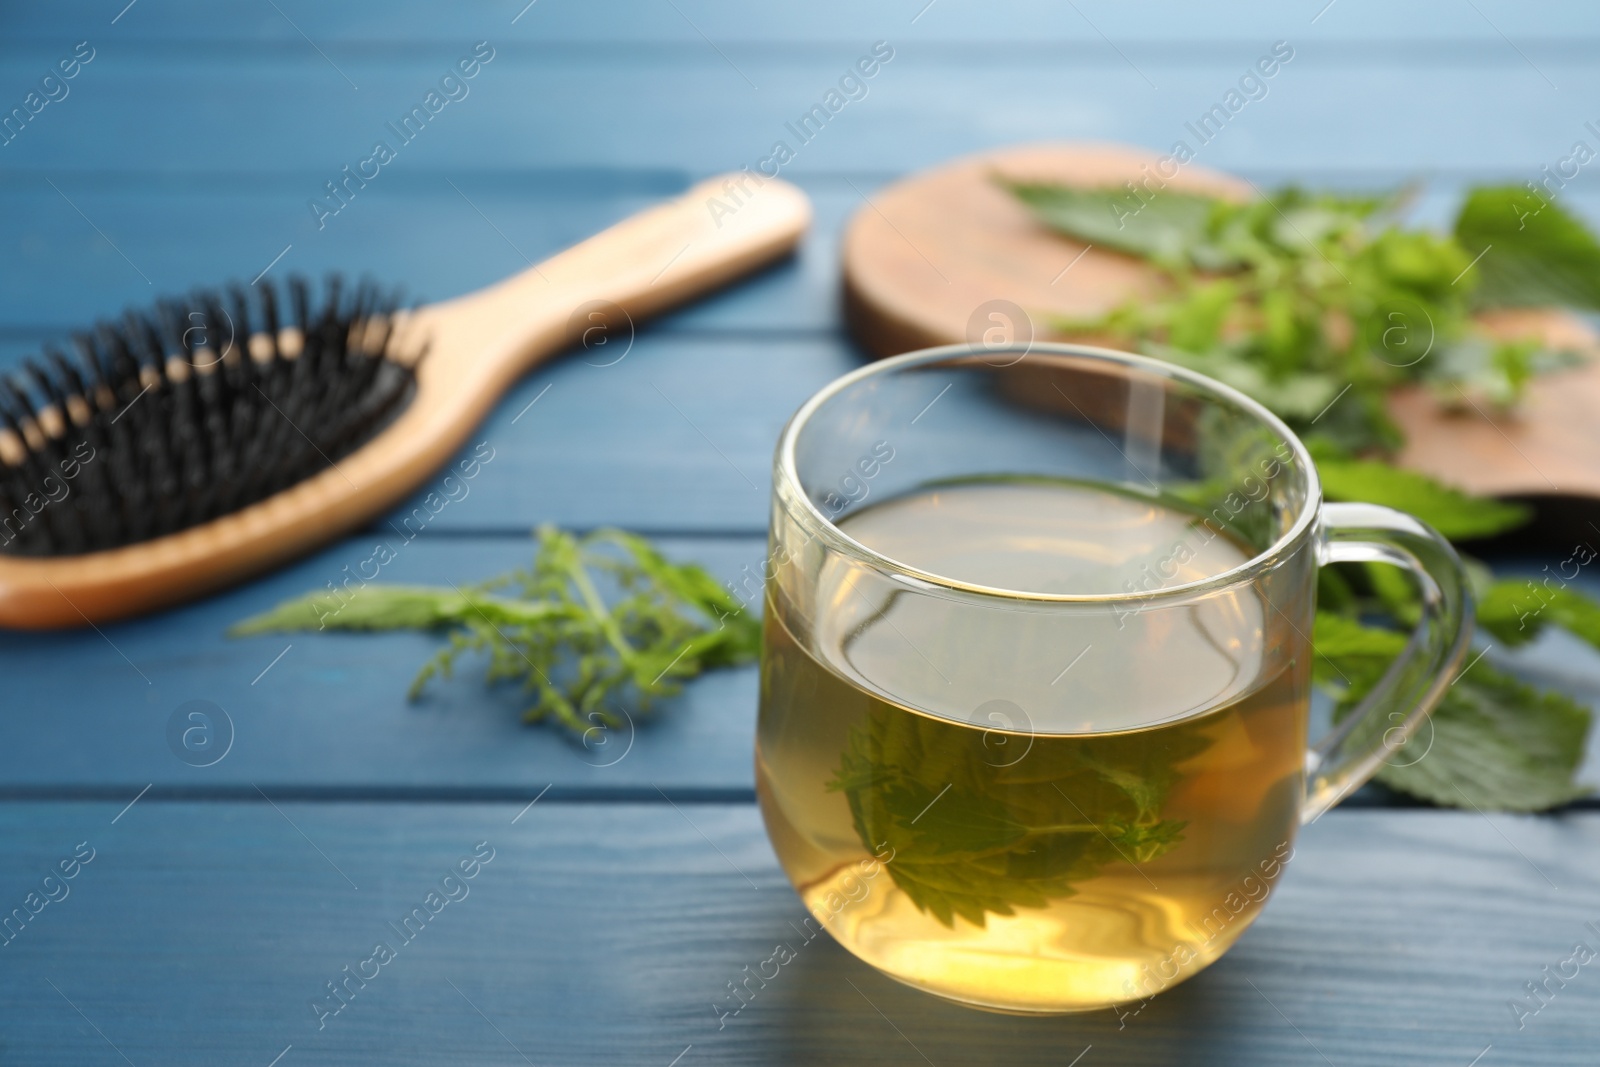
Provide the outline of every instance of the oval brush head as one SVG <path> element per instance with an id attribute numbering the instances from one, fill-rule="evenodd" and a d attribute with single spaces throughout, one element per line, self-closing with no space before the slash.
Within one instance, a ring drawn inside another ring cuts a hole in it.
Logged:
<path id="1" fill-rule="evenodd" d="M 0 555 L 67 556 L 133 544 L 194 526 L 250 505 L 327 468 L 363 444 L 404 406 L 414 392 L 414 367 L 395 358 L 395 318 L 400 296 L 364 282 L 350 290 L 334 275 L 317 298 L 304 278 L 290 277 L 282 298 L 270 283 L 198 291 L 186 298 L 165 300 L 74 337 L 75 359 L 50 346 L 0 385 Z"/>

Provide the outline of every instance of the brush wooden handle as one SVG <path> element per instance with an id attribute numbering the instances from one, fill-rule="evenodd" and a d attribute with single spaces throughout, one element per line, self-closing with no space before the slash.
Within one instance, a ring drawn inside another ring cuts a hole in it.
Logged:
<path id="1" fill-rule="evenodd" d="M 578 338 L 588 321 L 573 315 L 591 301 L 610 301 L 634 321 L 698 296 L 793 250 L 809 224 L 812 212 L 806 196 L 791 184 L 744 173 L 713 178 L 499 284 L 408 314 L 398 336 L 400 345 L 428 345 L 418 370 L 416 394 L 402 413 L 373 440 L 321 473 L 241 511 L 156 540 L 85 555 L 35 559 L 0 556 L 0 626 L 19 629 L 59 628 L 110 621 L 162 608 L 248 577 L 355 529 L 405 498 L 459 450 L 475 427 L 516 379 Z"/>

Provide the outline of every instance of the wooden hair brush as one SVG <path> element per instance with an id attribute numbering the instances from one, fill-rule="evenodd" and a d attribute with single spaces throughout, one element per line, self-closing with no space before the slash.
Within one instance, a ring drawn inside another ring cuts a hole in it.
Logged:
<path id="1" fill-rule="evenodd" d="M 607 301 L 635 320 L 699 295 L 792 250 L 811 221 L 804 193 L 777 179 L 750 188 L 748 176 L 734 175 L 747 194 L 736 211 L 711 213 L 706 203 L 727 190 L 728 178 L 713 178 L 497 285 L 442 303 L 402 310 L 397 294 L 331 279 L 320 298 L 296 278 L 281 296 L 265 283 L 169 301 L 74 337 L 75 359 L 50 348 L 0 387 L 0 627 L 28 629 L 67 627 L 118 619 L 170 605 L 245 578 L 346 533 L 399 502 L 453 455 L 501 394 L 528 369 L 571 344 L 589 323 L 575 312 L 596 301 Z"/>

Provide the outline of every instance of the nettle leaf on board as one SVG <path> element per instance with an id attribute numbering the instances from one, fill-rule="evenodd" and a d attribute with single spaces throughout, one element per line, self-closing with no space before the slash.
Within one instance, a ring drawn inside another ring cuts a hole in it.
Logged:
<path id="1" fill-rule="evenodd" d="M 1538 304 L 1600 308 L 1600 244 L 1583 224 L 1552 201 L 1520 189 L 1479 189 L 1471 193 L 1452 236 L 1401 225 L 1395 216 L 1406 195 L 1360 196 L 1286 188 L 1250 200 L 1215 199 L 1169 188 L 1087 187 L 997 179 L 1044 224 L 1071 238 L 1146 259 L 1157 287 L 1100 315 L 1056 321 L 1060 337 L 1087 337 L 1180 362 L 1234 385 L 1269 406 L 1303 434 L 1320 436 L 1353 453 L 1391 450 L 1401 442 L 1384 403 L 1389 390 L 1410 382 L 1428 383 L 1448 399 L 1464 390 L 1496 406 L 1516 403 L 1532 374 L 1570 364 L 1576 354 L 1545 350 L 1532 341 L 1492 338 L 1471 317 L 1483 307 Z"/>
<path id="2" fill-rule="evenodd" d="M 1600 244 L 1584 223 L 1543 192 L 1521 186 L 1497 186 L 1471 190 L 1455 222 L 1455 237 L 1468 252 L 1481 257 L 1473 268 L 1479 276 L 1475 299 L 1479 307 L 1556 306 L 1585 310 L 1600 310 Z"/>
<path id="3" fill-rule="evenodd" d="M 1532 509 L 1524 505 L 1472 496 L 1440 483 L 1420 473 L 1373 460 L 1346 460 L 1326 458 L 1317 460 L 1317 470 L 1326 498 L 1333 500 L 1381 504 L 1405 512 L 1435 528 L 1449 540 L 1467 540 L 1489 537 L 1525 525 L 1532 517 Z"/>
<path id="4" fill-rule="evenodd" d="M 1081 187 L 1041 183 L 1000 181 L 1044 222 L 1062 232 L 1103 247 L 1162 262 L 1187 264 L 1197 256 L 1197 250 L 1209 245 L 1207 236 L 1214 211 L 1219 203 L 1215 198 L 1167 191 L 1147 202 L 1136 201 L 1124 189 Z"/>

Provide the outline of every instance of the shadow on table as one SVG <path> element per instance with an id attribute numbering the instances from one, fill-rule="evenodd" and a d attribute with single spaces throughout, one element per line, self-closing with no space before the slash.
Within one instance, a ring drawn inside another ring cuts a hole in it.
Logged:
<path id="1" fill-rule="evenodd" d="M 994 1064 L 1050 1063 L 1067 1067 L 1091 1045 L 1095 1052 L 1085 1063 L 1164 1064 L 1207 1062 L 1239 1064 L 1262 1052 L 1259 1030 L 1280 1028 L 1295 1038 L 1260 995 L 1241 982 L 1227 980 L 1228 960 L 1141 1006 L 1056 1017 L 1011 1016 L 967 1009 L 920 992 L 882 976 L 824 936 L 807 945 L 761 993 L 760 1009 L 729 1020 L 727 1030 L 751 1028 L 742 1038 L 755 1043 L 753 1062 L 811 1067 L 823 1063 Z M 1244 1051 L 1241 1035 L 1255 1030 L 1252 1053 Z"/>

